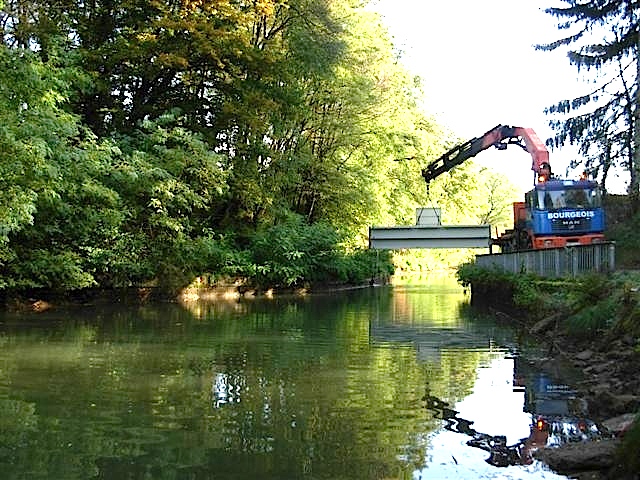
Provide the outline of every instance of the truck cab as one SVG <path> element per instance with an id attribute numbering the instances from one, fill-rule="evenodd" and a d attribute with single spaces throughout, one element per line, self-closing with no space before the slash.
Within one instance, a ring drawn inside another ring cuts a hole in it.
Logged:
<path id="1" fill-rule="evenodd" d="M 525 217 L 526 224 L 525 228 L 529 233 L 531 240 L 531 248 L 547 248 L 589 244 L 604 241 L 605 220 L 601 192 L 598 184 L 594 181 L 582 179 L 578 180 L 567 180 L 553 179 L 537 183 L 534 189 L 526 193 L 524 205 L 526 210 Z"/>

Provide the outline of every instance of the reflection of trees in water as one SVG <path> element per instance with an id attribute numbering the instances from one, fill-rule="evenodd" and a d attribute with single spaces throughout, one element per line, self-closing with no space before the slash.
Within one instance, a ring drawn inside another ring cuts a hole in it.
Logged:
<path id="1" fill-rule="evenodd" d="M 13 431 L 20 440 L 20 454 L 9 457 L 17 479 L 27 469 L 64 476 L 65 464 L 92 472 L 99 467 L 104 475 L 169 477 L 178 475 L 205 476 L 215 472 L 220 476 L 295 478 L 305 474 L 326 478 L 371 478 L 409 476 L 414 469 L 424 465 L 429 433 L 440 427 L 432 411 L 423 409 L 422 394 L 427 380 L 435 396 L 455 402 L 470 393 L 478 366 L 487 360 L 486 341 L 467 349 L 464 329 L 448 330 L 438 335 L 427 320 L 432 313 L 458 314 L 457 300 L 433 307 L 428 303 L 439 296 L 429 294 L 404 297 L 414 320 L 398 326 L 395 338 L 372 338 L 372 321 L 382 325 L 393 316 L 394 295 L 390 289 L 369 290 L 308 298 L 264 300 L 205 306 L 196 313 L 176 305 L 123 309 L 96 309 L 45 328 L 11 332 L 11 341 L 3 346 L 1 372 L 27 405 L 33 405 L 31 421 L 0 432 L 0 448 L 18 448 L 7 436 Z M 438 357 L 418 357 L 417 345 L 427 345 L 429 335 L 442 341 Z M 11 405 L 0 402 L 0 415 L 12 416 Z"/>
<path id="2" fill-rule="evenodd" d="M 242 397 L 242 393 L 246 388 L 245 377 L 238 375 L 223 373 L 217 373 L 215 376 L 212 387 L 212 403 L 215 408 L 219 408 L 228 404 L 239 403 Z M 265 411 L 268 411 L 268 406 L 265 406 Z"/>

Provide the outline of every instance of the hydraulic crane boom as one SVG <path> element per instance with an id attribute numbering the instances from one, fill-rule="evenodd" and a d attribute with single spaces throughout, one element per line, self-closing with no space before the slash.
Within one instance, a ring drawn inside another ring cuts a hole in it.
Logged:
<path id="1" fill-rule="evenodd" d="M 440 175 L 447 172 L 486 149 L 493 146 L 501 150 L 506 149 L 509 144 L 516 144 L 532 155 L 532 169 L 536 175 L 536 181 L 542 176 L 544 181 L 552 176 L 549 161 L 549 153 L 544 144 L 531 128 L 517 127 L 498 125 L 481 136 L 467 141 L 453 148 L 422 170 L 422 174 L 427 184 Z"/>
<path id="2" fill-rule="evenodd" d="M 481 136 L 467 141 L 453 148 L 422 170 L 422 174 L 428 186 L 431 181 L 492 146 L 502 150 L 511 144 L 518 145 L 532 156 L 532 169 L 535 173 L 533 189 L 525 194 L 525 201 L 513 203 L 514 227 L 492 241 L 494 245 L 499 245 L 503 252 L 596 243 L 604 240 L 605 221 L 599 188 L 596 182 L 583 176 L 578 180 L 559 179 L 552 176 L 549 160 L 549 153 L 544 144 L 531 128 L 498 125 Z"/>

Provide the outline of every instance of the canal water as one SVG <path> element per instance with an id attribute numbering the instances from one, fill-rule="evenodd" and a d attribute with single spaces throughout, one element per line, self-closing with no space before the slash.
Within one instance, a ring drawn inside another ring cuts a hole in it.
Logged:
<path id="1" fill-rule="evenodd" d="M 518 337 L 516 330 L 470 308 L 468 295 L 452 278 L 440 278 L 425 284 L 388 286 L 308 296 L 130 307 L 99 306 L 57 310 L 32 315 L 2 314 L 0 318 L 0 479 L 19 479 L 545 479 L 563 479 L 529 456 L 535 446 L 589 433 L 589 423 L 574 423 L 573 397 L 563 378 L 535 367 L 545 350 Z M 539 430 L 534 423 L 544 413 L 549 424 Z"/>

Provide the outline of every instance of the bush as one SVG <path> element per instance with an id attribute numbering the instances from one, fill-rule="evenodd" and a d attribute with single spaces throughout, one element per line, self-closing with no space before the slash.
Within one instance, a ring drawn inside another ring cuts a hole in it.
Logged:
<path id="1" fill-rule="evenodd" d="M 390 251 L 381 251 L 366 249 L 358 249 L 347 252 L 340 253 L 336 258 L 335 270 L 329 277 L 336 281 L 352 284 L 362 284 L 374 278 L 385 278 L 393 274 L 395 269 Z"/>
<path id="2" fill-rule="evenodd" d="M 640 265 L 640 259 L 637 254 L 640 247 L 640 239 L 637 234 L 640 224 L 640 213 L 629 218 L 625 217 L 610 225 L 607 231 L 607 238 L 616 242 L 616 263 L 627 268 L 638 268 Z M 627 205 L 627 208 L 621 207 L 625 211 L 630 211 Z"/>
<path id="3" fill-rule="evenodd" d="M 538 279 L 534 276 L 522 273 L 514 274 L 498 268 L 487 269 L 479 267 L 473 263 L 466 263 L 459 267 L 456 274 L 459 282 L 464 286 L 474 286 L 474 295 L 479 294 L 503 304 L 511 302 L 512 306 L 525 311 L 531 314 L 545 311 L 549 304 L 548 297 L 541 292 L 538 283 Z"/>
<path id="4" fill-rule="evenodd" d="M 507 273 L 501 270 L 480 268 L 470 262 L 459 267 L 457 274 L 459 282 L 465 286 L 474 285 L 474 296 L 478 293 L 497 305 L 505 305 L 505 297 L 512 303 L 508 306 L 517 308 L 530 315 L 543 316 L 550 312 L 566 311 L 566 317 L 563 323 L 564 328 L 573 335 L 584 337 L 591 337 L 606 332 L 614 332 L 620 334 L 640 335 L 640 277 L 636 274 L 625 273 L 610 275 L 594 273 L 569 280 L 544 280 L 531 275 Z"/>
<path id="5" fill-rule="evenodd" d="M 584 337 L 592 337 L 610 328 L 615 321 L 618 304 L 617 299 L 613 298 L 606 298 L 594 304 L 584 305 L 575 313 L 567 318 L 565 322 L 565 326 L 568 332 L 575 336 Z"/>
<path id="6" fill-rule="evenodd" d="M 566 284 L 564 299 L 570 312 L 564 323 L 566 330 L 574 336 L 591 337 L 611 327 L 617 316 L 618 309 L 620 305 L 616 290 L 615 282 L 609 280 L 607 276 L 601 274 L 593 273 L 579 277 L 572 282 Z"/>
<path id="7" fill-rule="evenodd" d="M 264 287 L 279 286 L 290 287 L 299 285 L 304 281 L 312 281 L 325 275 L 329 264 L 334 263 L 335 253 L 338 237 L 336 230 L 325 224 L 308 225 L 303 221 L 302 217 L 291 215 L 285 222 L 260 229 L 251 240 L 250 249 L 255 270 L 253 275 L 258 286 Z"/>
<path id="8" fill-rule="evenodd" d="M 58 252 L 39 249 L 30 252 L 29 260 L 15 265 L 14 276 L 16 283 L 12 287 L 17 289 L 48 288 L 61 291 L 66 290 L 75 290 L 95 286 L 95 281 L 92 275 L 83 269 L 83 262 L 79 255 L 66 251 Z"/>
<path id="9" fill-rule="evenodd" d="M 586 305 L 595 303 L 603 299 L 609 298 L 613 294 L 615 287 L 615 283 L 609 280 L 608 276 L 598 273 L 590 273 L 584 275 L 567 285 L 569 293 L 569 301 L 577 308 Z"/>
<path id="10" fill-rule="evenodd" d="M 258 288 L 284 287 L 297 287 L 305 285 L 325 283 L 361 283 L 376 276 L 392 274 L 393 270 L 390 254 L 364 249 L 347 250 L 340 244 L 341 238 L 335 228 L 325 223 L 308 224 L 299 216 L 291 215 L 282 223 L 260 229 L 251 240 L 248 253 L 251 259 L 251 267 L 245 273 Z"/>

